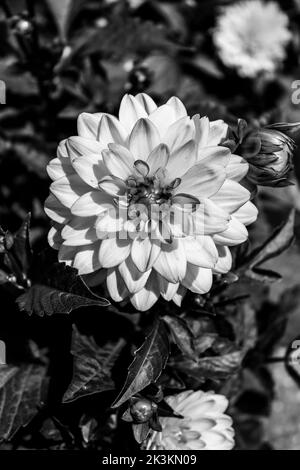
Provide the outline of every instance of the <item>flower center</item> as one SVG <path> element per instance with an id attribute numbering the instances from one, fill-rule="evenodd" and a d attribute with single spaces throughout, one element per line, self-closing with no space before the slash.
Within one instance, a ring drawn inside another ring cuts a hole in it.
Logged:
<path id="1" fill-rule="evenodd" d="M 137 215 L 137 212 L 145 212 L 149 214 L 153 207 L 153 206 L 160 207 L 164 212 L 166 208 L 170 207 L 173 193 L 173 190 L 181 184 L 181 179 L 177 178 L 169 184 L 166 184 L 166 172 L 164 168 L 159 168 L 151 174 L 149 167 L 146 162 L 140 160 L 140 161 L 135 162 L 135 173 L 128 178 L 126 182 L 127 188 L 126 192 L 127 198 L 128 213 L 130 218 Z"/>

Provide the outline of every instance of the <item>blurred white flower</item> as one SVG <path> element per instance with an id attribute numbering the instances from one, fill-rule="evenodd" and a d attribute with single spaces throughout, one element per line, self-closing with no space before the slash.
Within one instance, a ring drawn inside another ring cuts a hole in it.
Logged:
<path id="1" fill-rule="evenodd" d="M 45 211 L 54 222 L 49 234 L 49 245 L 59 250 L 58 259 L 78 269 L 80 275 L 85 275 L 89 285 L 97 285 L 105 279 L 110 296 L 116 303 L 128 297 L 137 310 L 148 310 L 161 296 L 179 305 L 186 290 L 202 294 L 210 291 L 213 273 L 225 273 L 231 269 L 231 254 L 228 247 L 244 242 L 248 236 L 245 226 L 257 218 L 257 210 L 249 200 L 251 193 L 238 183 L 247 173 L 248 165 L 243 158 L 231 154 L 228 149 L 219 145 L 227 133 L 227 125 L 221 120 L 212 122 L 206 117 L 195 116 L 191 119 L 181 101 L 174 97 L 159 108 L 146 93 L 135 96 L 125 95 L 120 105 L 119 118 L 103 113 L 81 114 L 78 119 L 78 135 L 62 141 L 58 148 L 57 157 L 48 164 L 48 174 L 54 181 L 50 188 L 51 193 L 45 204 Z"/>
<path id="2" fill-rule="evenodd" d="M 288 17 L 274 1 L 266 2 L 259 0 L 245 0 L 224 8 L 217 21 L 217 25 L 213 34 L 213 39 L 219 53 L 219 56 L 226 66 L 237 69 L 238 73 L 242 76 L 247 77 L 254 77 L 263 72 L 271 74 L 275 71 L 277 66 L 285 57 L 286 52 L 285 48 L 292 36 L 288 28 Z"/>
<path id="3" fill-rule="evenodd" d="M 144 445 L 147 449 L 156 450 L 231 450 L 234 446 L 234 431 L 232 427 L 232 419 L 224 413 L 228 406 L 228 401 L 225 396 L 208 392 L 188 390 L 176 395 L 165 398 L 167 402 L 176 413 L 181 415 L 184 419 L 171 417 L 159 419 L 162 427 L 162 432 L 153 431 L 147 439 Z"/>

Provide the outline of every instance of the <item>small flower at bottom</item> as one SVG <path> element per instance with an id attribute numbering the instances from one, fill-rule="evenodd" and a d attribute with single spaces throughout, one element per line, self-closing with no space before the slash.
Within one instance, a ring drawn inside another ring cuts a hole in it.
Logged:
<path id="1" fill-rule="evenodd" d="M 149 436 L 142 446 L 147 449 L 158 450 L 231 450 L 234 446 L 234 431 L 232 427 L 232 419 L 224 413 L 228 406 L 228 401 L 225 396 L 211 392 L 188 390 L 173 396 L 166 397 L 166 401 L 173 409 L 177 413 L 183 416 L 183 419 L 170 417 L 159 419 L 162 427 L 162 432 L 153 431 Z"/>

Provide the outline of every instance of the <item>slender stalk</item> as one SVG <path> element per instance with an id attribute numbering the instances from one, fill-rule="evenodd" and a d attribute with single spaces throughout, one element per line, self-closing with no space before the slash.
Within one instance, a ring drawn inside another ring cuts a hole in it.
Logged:
<path id="1" fill-rule="evenodd" d="M 285 362 L 285 357 L 273 357 L 266 359 L 265 363 L 268 364 L 276 363 L 280 363 Z"/>

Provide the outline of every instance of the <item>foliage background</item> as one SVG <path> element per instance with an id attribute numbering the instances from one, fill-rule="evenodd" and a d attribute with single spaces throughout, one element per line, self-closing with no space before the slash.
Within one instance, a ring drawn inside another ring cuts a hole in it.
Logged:
<path id="1" fill-rule="evenodd" d="M 42 252 L 47 246 L 46 238 L 49 222 L 43 210 L 43 203 L 48 194 L 49 182 L 45 169 L 48 161 L 53 158 L 59 141 L 76 133 L 76 118 L 80 112 L 106 111 L 114 114 L 124 93 L 148 92 L 161 103 L 174 94 L 183 100 L 190 114 L 207 114 L 211 119 L 224 118 L 234 125 L 237 117 L 261 124 L 283 121 L 300 121 L 300 108 L 291 102 L 291 83 L 300 77 L 300 4 L 298 0 L 278 1 L 289 16 L 293 36 L 285 62 L 271 81 L 263 77 L 253 80 L 242 78 L 222 64 L 212 44 L 211 35 L 220 7 L 234 2 L 227 0 L 130 1 L 68 0 L 11 1 L 0 3 L 0 79 L 6 83 L 6 104 L 0 107 L 0 221 L 3 228 L 15 233 L 31 211 L 30 240 L 35 253 Z M 117 348 L 121 330 L 135 344 L 140 344 L 142 332 L 133 329 L 135 314 L 98 311 L 92 307 L 65 315 L 41 317 L 20 312 L 13 294 L 2 287 L 1 294 L 0 336 L 8 346 L 8 363 L 17 365 L 9 384 L 11 393 L 20 389 L 30 366 L 32 394 L 41 393 L 46 381 L 50 391 L 51 402 L 39 413 L 22 417 L 21 424 L 32 423 L 23 430 L 15 419 L 11 419 L 11 429 L 6 428 L 11 416 L 0 416 L 0 432 L 5 438 L 1 448 L 47 448 L 98 447 L 101 434 L 101 448 L 116 446 L 134 448 L 134 441 L 124 442 L 127 423 L 120 424 L 116 432 L 114 418 L 109 411 L 112 395 L 105 391 L 61 406 L 61 398 L 72 379 L 72 357 L 69 351 L 72 321 L 77 323 L 87 336 L 95 332 L 97 343 L 102 345 L 108 339 Z M 245 317 L 250 323 L 259 311 L 262 335 L 267 334 L 269 343 L 260 347 L 268 349 L 267 357 L 256 344 L 254 354 L 248 356 L 243 370 L 243 394 L 237 395 L 229 390 L 234 384 L 224 385 L 224 392 L 232 394 L 232 411 L 237 427 L 238 447 L 251 449 L 268 448 L 300 449 L 300 420 L 298 416 L 300 394 L 297 382 L 289 376 L 283 363 L 269 360 L 284 356 L 287 347 L 300 331 L 300 290 L 299 269 L 300 218 L 296 215 L 296 242 L 278 258 L 270 260 L 266 267 L 281 274 L 284 280 L 269 287 L 255 284 L 249 301 L 239 305 L 240 310 L 249 309 Z M 287 212 L 294 206 L 300 208 L 298 190 L 296 186 L 274 190 L 260 190 L 258 223 L 251 229 L 251 241 L 254 247 L 259 246 L 286 217 Z M 230 336 L 226 319 L 219 327 L 227 340 L 217 348 L 226 350 Z M 131 350 L 117 369 L 125 371 L 117 380 L 117 389 L 121 388 Z M 41 272 L 41 266 L 35 263 L 30 275 L 36 280 Z M 296 174 L 300 175 L 299 147 L 295 155 Z M 232 287 L 234 296 L 246 293 L 242 286 L 239 293 Z M 0 402 L 8 392 L 0 387 Z M 245 331 L 258 328 L 248 324 Z M 45 370 L 50 359 L 50 372 Z M 107 328 L 103 338 L 103 322 Z M 12 442 L 5 441 L 13 433 Z M 107 382 L 107 391 L 113 387 Z"/>

